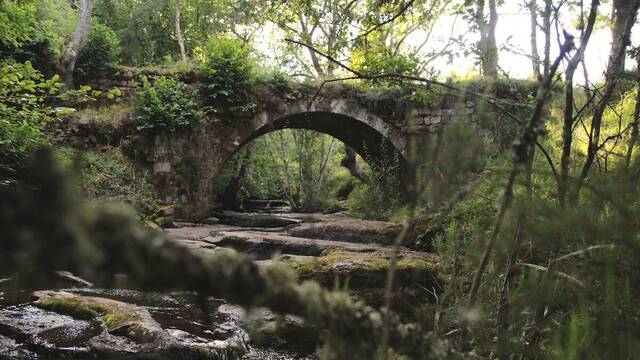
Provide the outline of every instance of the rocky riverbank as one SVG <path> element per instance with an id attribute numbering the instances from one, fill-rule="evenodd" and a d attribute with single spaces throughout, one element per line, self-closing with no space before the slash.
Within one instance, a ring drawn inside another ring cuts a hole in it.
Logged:
<path id="1" fill-rule="evenodd" d="M 43 358 L 196 359 L 312 359 L 320 335 L 300 318 L 275 314 L 265 309 L 245 310 L 222 299 L 207 298 L 203 299 L 192 293 L 147 293 L 134 290 L 93 288 L 90 283 L 61 271 L 60 283 L 50 289 L 35 291 L 12 291 L 10 278 L 0 283 L 1 293 L 15 295 L 11 297 L 4 296 L 0 304 L 0 356 L 11 358 Z M 339 284 L 355 296 L 373 305 L 380 305 L 392 250 L 391 243 L 402 227 L 392 223 L 358 221 L 338 215 L 280 214 L 246 214 L 226 212 L 207 224 L 198 224 L 174 222 L 166 231 L 170 238 L 194 251 L 209 254 L 219 251 L 239 251 L 253 255 L 261 268 L 283 263 L 293 268 L 301 279 L 313 279 L 329 287 Z M 401 247 L 397 270 L 399 306 L 412 301 L 416 286 L 439 291 L 438 260 L 433 254 L 410 251 Z"/>

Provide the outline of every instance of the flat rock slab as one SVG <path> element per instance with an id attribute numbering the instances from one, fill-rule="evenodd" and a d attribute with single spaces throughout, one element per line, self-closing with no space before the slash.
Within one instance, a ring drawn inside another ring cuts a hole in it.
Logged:
<path id="1" fill-rule="evenodd" d="M 300 224 L 302 220 L 281 216 L 276 214 L 256 213 L 245 213 L 230 211 L 224 211 L 220 212 L 216 212 L 214 215 L 220 219 L 220 223 L 225 224 L 246 227 L 255 227 L 274 228 Z"/>
<path id="2" fill-rule="evenodd" d="M 271 233 L 247 231 L 222 231 L 212 233 L 212 235 L 201 240 L 220 247 L 227 247 L 253 255 L 260 259 L 270 258 L 277 253 L 311 256 L 320 256 L 325 250 L 337 248 L 345 248 L 355 252 L 363 252 L 381 250 L 379 246 L 372 244 L 360 244 L 335 241 L 308 239 Z"/>
<path id="3" fill-rule="evenodd" d="M 234 226 L 217 224 L 218 225 L 197 225 L 186 227 L 174 228 L 170 228 L 164 229 L 165 233 L 170 237 L 174 239 L 185 240 L 200 240 L 208 236 L 215 231 L 225 231 L 244 230 L 244 228 L 238 226 Z"/>
<path id="4" fill-rule="evenodd" d="M 288 261 L 302 279 L 313 279 L 326 286 L 332 286 L 336 280 L 348 281 L 349 287 L 353 289 L 370 288 L 384 288 L 392 254 L 388 249 L 377 250 L 372 252 L 353 252 L 346 249 L 332 249 L 324 252 L 322 256 L 300 259 L 293 259 Z M 400 286 L 415 286 L 416 284 L 429 289 L 433 287 L 439 288 L 440 281 L 439 270 L 439 258 L 433 254 L 409 251 L 399 251 L 396 269 L 396 283 Z"/>
<path id="5" fill-rule="evenodd" d="M 292 236 L 308 238 L 360 243 L 374 243 L 386 245 L 390 245 L 398 235 L 403 227 L 399 224 L 379 221 L 371 221 L 347 219 L 324 221 L 313 223 L 306 223 L 288 229 L 287 233 Z"/>

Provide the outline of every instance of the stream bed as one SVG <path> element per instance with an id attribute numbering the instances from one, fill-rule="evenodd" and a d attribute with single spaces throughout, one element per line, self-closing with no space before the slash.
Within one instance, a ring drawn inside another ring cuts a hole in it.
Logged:
<path id="1" fill-rule="evenodd" d="M 180 292 L 163 294 L 120 289 L 79 288 L 68 288 L 61 291 L 85 297 L 98 297 L 134 305 L 148 312 L 167 334 L 176 339 L 180 346 L 159 346 L 157 351 L 135 344 L 121 336 L 105 336 L 104 324 L 95 319 L 83 319 L 45 309 L 30 301 L 30 294 L 24 293 L 12 300 L 3 299 L 0 303 L 0 358 L 19 359 L 54 359 L 63 358 L 76 359 L 95 358 L 134 359 L 288 359 L 315 359 L 312 348 L 290 350 L 298 345 L 275 339 L 273 346 L 262 343 L 258 345 L 247 335 L 252 332 L 244 321 L 243 310 L 220 299 L 207 298 L 205 306 L 209 311 L 206 317 L 195 293 Z M 221 350 L 235 342 L 245 343 L 241 352 L 213 352 L 199 351 L 215 343 Z"/>

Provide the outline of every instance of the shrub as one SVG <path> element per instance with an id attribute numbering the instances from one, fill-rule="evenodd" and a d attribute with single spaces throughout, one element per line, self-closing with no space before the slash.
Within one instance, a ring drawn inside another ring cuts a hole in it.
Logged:
<path id="1" fill-rule="evenodd" d="M 120 46 L 118 38 L 115 32 L 107 26 L 95 21 L 91 26 L 85 45 L 81 49 L 77 57 L 75 72 L 80 77 L 85 77 L 90 76 L 96 73 L 102 72 L 107 69 L 118 61 L 120 53 Z"/>
<path id="2" fill-rule="evenodd" d="M 381 146 L 381 154 L 383 154 L 380 159 L 374 159 L 369 156 L 367 160 L 369 167 L 366 173 L 367 183 L 360 184 L 352 191 L 348 198 L 348 205 L 349 213 L 352 217 L 356 218 L 372 220 L 390 220 L 400 208 L 402 204 L 401 184 L 399 178 L 400 164 L 400 160 L 397 154 L 392 151 L 389 144 L 383 143 Z"/>
<path id="3" fill-rule="evenodd" d="M 200 119 L 202 114 L 195 99 L 197 98 L 197 92 L 175 78 L 158 77 L 152 85 L 146 78 L 143 81 L 143 87 L 137 92 L 136 103 L 136 108 L 140 114 L 138 122 L 138 130 L 144 130 L 165 129 L 171 131 L 189 127 Z"/>
<path id="4" fill-rule="evenodd" d="M 59 84 L 56 77 L 46 80 L 38 70 L 34 69 L 30 62 L 22 63 L 5 64 L 0 66 L 0 181 L 15 181 L 15 175 L 33 149 L 38 145 L 46 143 L 47 139 L 41 130 L 41 126 L 47 123 L 61 108 L 53 108 L 46 104 L 45 97 L 58 94 Z"/>
<path id="5" fill-rule="evenodd" d="M 251 58 L 249 48 L 242 45 L 241 41 L 225 38 L 215 38 L 210 41 L 202 57 L 201 70 L 204 76 L 204 85 L 209 96 L 216 102 L 232 105 L 239 105 L 248 103 L 255 65 Z"/>
<path id="6" fill-rule="evenodd" d="M 37 5 L 27 2 L 5 1 L 0 1 L 0 45 L 7 45 L 13 47 L 18 47 L 33 40 L 36 34 L 37 26 Z"/>
<path id="7" fill-rule="evenodd" d="M 81 154 L 81 184 L 83 193 L 87 198 L 95 200 L 114 201 L 130 204 L 143 215 L 151 215 L 157 208 L 157 195 L 147 173 L 138 174 L 128 159 L 117 149 L 113 149 L 103 152 L 88 151 Z M 77 155 L 77 151 L 70 148 L 58 148 L 56 152 L 57 157 L 69 164 Z"/>
<path id="8" fill-rule="evenodd" d="M 370 52 L 363 55 L 360 64 L 357 64 L 357 68 L 361 73 L 369 75 L 386 74 L 409 75 L 416 76 L 419 72 L 419 62 L 417 58 L 400 54 L 396 55 L 389 54 L 384 51 L 377 53 Z M 366 83 L 373 85 L 381 80 L 367 80 Z M 383 79 L 382 81 L 387 81 L 387 79 Z"/>

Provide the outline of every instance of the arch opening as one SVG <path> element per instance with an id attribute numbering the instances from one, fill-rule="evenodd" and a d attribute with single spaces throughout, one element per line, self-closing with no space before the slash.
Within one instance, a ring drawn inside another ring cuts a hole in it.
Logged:
<path id="1" fill-rule="evenodd" d="M 362 168 L 369 168 L 368 174 L 374 173 L 376 177 L 388 177 L 387 182 L 394 185 L 402 198 L 406 197 L 409 174 L 409 167 L 402 148 L 397 146 L 404 146 L 400 137 L 393 138 L 385 135 L 393 134 L 393 129 L 375 128 L 369 124 L 345 115 L 325 112 L 306 112 L 281 117 L 260 126 L 236 146 L 226 159 L 216 179 L 216 197 L 226 208 L 231 204 L 225 200 L 225 191 L 221 192 L 223 186 L 233 187 L 236 178 L 229 179 L 229 167 L 232 167 L 239 177 L 250 175 L 243 174 L 245 163 L 252 157 L 258 157 L 257 163 L 277 162 L 288 171 L 295 167 L 298 177 L 305 177 L 304 161 L 310 162 L 313 169 L 321 169 L 335 171 L 339 167 L 338 177 L 349 176 L 352 183 L 356 177 L 352 168 L 343 164 L 348 156 L 346 150 L 350 149 L 358 155 L 356 165 Z M 300 187 L 306 186 L 298 184 L 297 193 L 298 197 L 292 196 L 291 184 L 282 184 L 290 190 L 287 199 L 293 205 L 299 205 L 304 202 L 301 198 Z M 342 185 L 332 181 L 335 174 L 317 174 L 323 186 L 344 186 L 344 178 Z M 291 182 L 288 174 L 282 177 L 281 182 Z M 320 210 L 303 205 L 302 210 Z M 298 154 L 286 154 L 282 152 L 288 149 Z M 340 189 L 330 189 L 334 196 Z M 271 146 L 270 150 L 264 150 L 266 146 Z M 298 179 L 300 183 L 309 179 Z"/>

